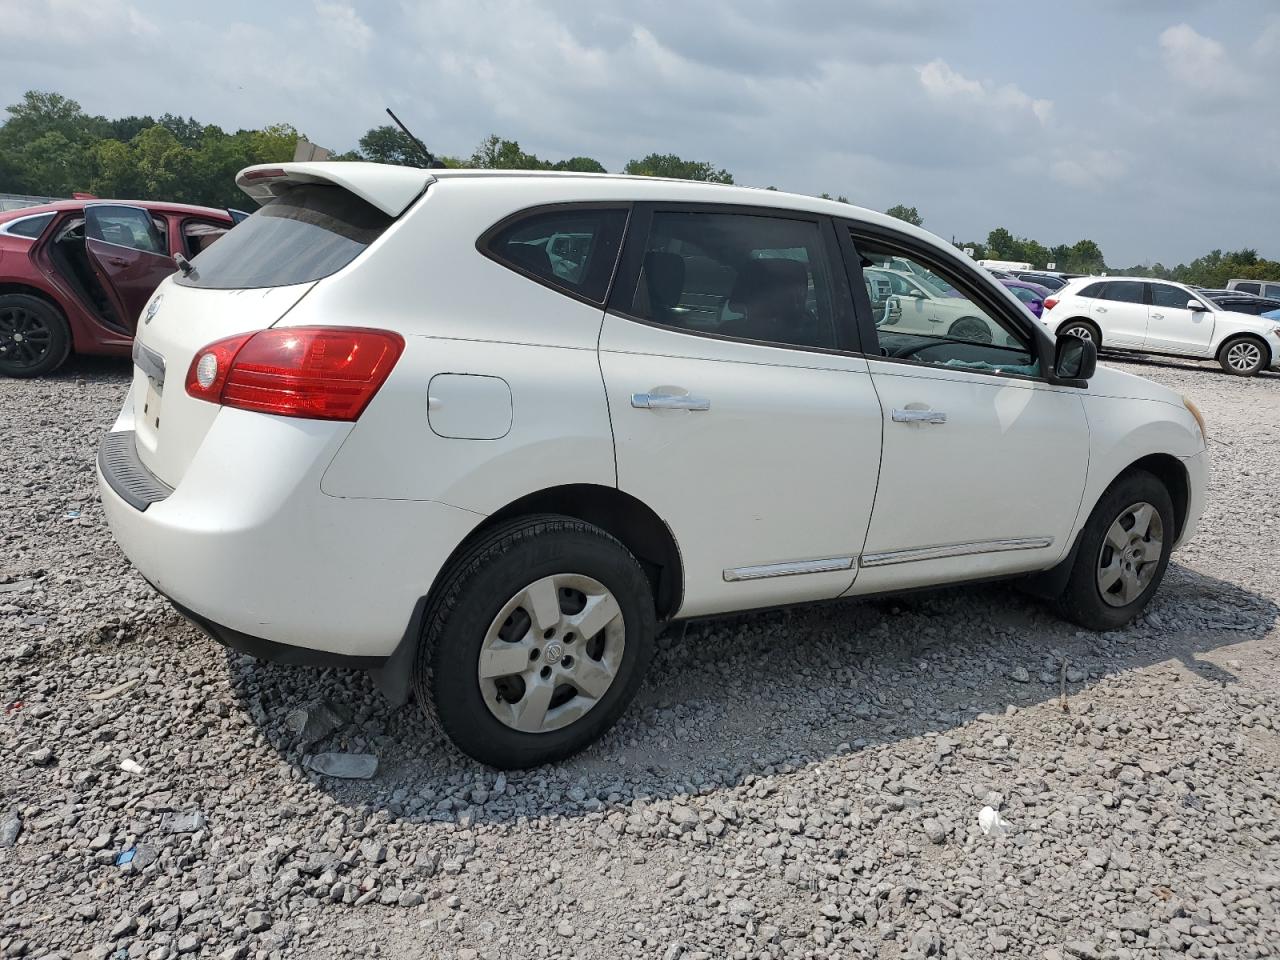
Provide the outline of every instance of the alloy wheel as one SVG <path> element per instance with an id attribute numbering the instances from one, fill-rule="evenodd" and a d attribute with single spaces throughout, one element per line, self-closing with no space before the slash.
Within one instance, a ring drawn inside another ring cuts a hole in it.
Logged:
<path id="1" fill-rule="evenodd" d="M 1226 356 L 1227 363 L 1235 370 L 1239 372 L 1248 372 L 1258 367 L 1262 360 L 1262 353 L 1258 345 L 1250 341 L 1245 340 L 1234 344 L 1228 348 Z"/>
<path id="2" fill-rule="evenodd" d="M 992 342 L 992 334 L 988 326 L 979 320 L 972 318 L 963 318 L 954 323 L 949 332 L 950 336 L 960 339 L 965 339 L 977 342 L 986 343 Z"/>
<path id="3" fill-rule="evenodd" d="M 486 705 L 495 718 L 512 729 L 527 733 L 541 733 L 560 729 L 581 718 L 598 704 L 611 687 L 622 664 L 625 645 L 625 626 L 621 608 L 612 593 L 597 580 L 583 575 L 566 573 L 540 578 L 519 591 L 502 607 L 486 634 L 478 659 L 477 676 Z"/>
<path id="4" fill-rule="evenodd" d="M 1164 548 L 1163 522 L 1158 510 L 1148 502 L 1139 502 L 1130 506 L 1120 513 L 1108 529 L 1099 554 L 1096 576 L 1097 585 L 1104 602 L 1113 607 L 1126 606 L 1138 599 L 1151 583 L 1158 569 Z"/>
<path id="5" fill-rule="evenodd" d="M 1092 331 L 1088 327 L 1081 325 L 1073 325 L 1066 328 L 1061 332 L 1065 335 L 1071 335 L 1087 341 L 1093 341 Z"/>
<path id="6" fill-rule="evenodd" d="M 19 305 L 0 306 L 0 361 L 6 361 L 12 366 L 20 369 L 34 367 L 44 359 L 51 348 L 53 333 L 42 316 Z"/>

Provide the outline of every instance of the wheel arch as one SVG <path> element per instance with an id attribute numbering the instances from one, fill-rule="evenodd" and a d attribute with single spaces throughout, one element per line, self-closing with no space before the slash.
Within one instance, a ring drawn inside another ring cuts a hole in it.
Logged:
<path id="1" fill-rule="evenodd" d="M 0 280 L 0 295 L 25 295 L 34 297 L 44 302 L 57 311 L 64 321 L 68 320 L 66 312 L 59 301 L 48 291 L 42 288 L 25 283 Z"/>
<path id="2" fill-rule="evenodd" d="M 1262 335 L 1244 331 L 1240 331 L 1228 335 L 1223 339 L 1214 355 L 1220 360 L 1228 348 L 1234 343 L 1244 340 L 1251 340 L 1259 344 L 1263 352 L 1263 362 L 1260 369 L 1265 370 L 1269 368 L 1273 360 L 1271 348 Z"/>
<path id="3" fill-rule="evenodd" d="M 1168 491 L 1174 507 L 1175 517 L 1175 542 L 1180 538 L 1186 525 L 1187 513 L 1190 507 L 1190 479 L 1185 466 L 1177 457 L 1166 453 L 1154 453 L 1143 457 L 1131 463 L 1106 485 L 1109 490 L 1118 480 L 1127 475 L 1139 471 L 1144 471 L 1150 473 L 1160 480 Z"/>
<path id="4" fill-rule="evenodd" d="M 1074 316 L 1060 322 L 1055 329 L 1055 336 L 1060 336 L 1065 328 L 1073 324 L 1084 324 L 1091 328 L 1094 333 L 1095 344 L 1100 346 L 1102 338 L 1100 326 L 1088 317 L 1080 316 Z"/>
<path id="5" fill-rule="evenodd" d="M 454 554 L 465 549 L 474 537 L 481 536 L 494 525 L 527 514 L 552 513 L 572 517 L 599 527 L 618 539 L 639 561 L 653 588 L 658 620 L 670 619 L 680 607 L 683 598 L 684 580 L 683 565 L 678 545 L 668 524 L 644 502 L 618 489 L 594 484 L 571 484 L 547 488 L 524 496 L 492 514 L 474 530 Z"/>

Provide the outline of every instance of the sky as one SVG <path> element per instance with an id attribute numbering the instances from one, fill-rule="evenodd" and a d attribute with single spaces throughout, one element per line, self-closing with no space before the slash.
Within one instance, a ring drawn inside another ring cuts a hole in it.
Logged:
<path id="1" fill-rule="evenodd" d="M 879 211 L 899 202 L 919 209 L 927 228 L 949 239 L 981 239 L 997 225 L 1050 245 L 1094 239 L 1112 266 L 1185 262 L 1214 248 L 1251 247 L 1280 260 L 1280 0 L 1020 0 L 646 0 L 272 0 L 177 3 L 156 0 L 0 0 L 0 104 L 14 103 L 29 88 L 57 91 L 106 116 L 175 113 L 231 130 L 286 121 L 326 148 L 347 150 L 392 107 L 435 152 L 466 156 L 492 132 L 545 159 L 590 155 L 612 170 L 653 151 L 727 167 L 741 184 L 844 196 Z"/>

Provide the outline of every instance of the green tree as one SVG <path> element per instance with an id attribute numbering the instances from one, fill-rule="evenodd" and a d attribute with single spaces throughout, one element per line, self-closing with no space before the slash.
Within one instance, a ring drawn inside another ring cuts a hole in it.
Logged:
<path id="1" fill-rule="evenodd" d="M 834 197 L 828 193 L 824 192 L 819 195 L 820 199 L 831 200 L 842 203 L 850 203 L 847 197 L 843 195 L 838 195 Z"/>
<path id="2" fill-rule="evenodd" d="M 586 173 L 607 173 L 606 168 L 598 161 L 589 157 L 573 157 L 566 160 L 557 161 L 551 166 L 552 170 Z"/>
<path id="3" fill-rule="evenodd" d="M 915 206 L 908 207 L 902 204 L 896 204 L 886 210 L 886 214 L 893 217 L 918 227 L 923 226 L 923 220 Z"/>
<path id="4" fill-rule="evenodd" d="M 1000 259 L 1007 260 L 1014 259 L 1016 254 L 1020 252 L 1018 240 L 1006 228 L 998 227 L 989 232 L 985 245 L 986 249 L 986 259 Z"/>
<path id="5" fill-rule="evenodd" d="M 629 175 L 651 176 L 729 184 L 734 182 L 732 174 L 722 168 L 717 170 L 710 162 L 685 160 L 673 154 L 662 155 L 654 153 L 638 160 L 629 160 L 623 171 Z"/>
<path id="6" fill-rule="evenodd" d="M 371 129 L 359 140 L 359 152 L 349 159 L 364 159 L 375 162 L 420 167 L 425 166 L 427 161 L 414 141 L 398 127 L 391 125 L 383 125 Z"/>
<path id="7" fill-rule="evenodd" d="M 532 170 L 551 169 L 551 164 L 540 160 L 535 155 L 526 153 L 521 149 L 517 141 L 500 139 L 497 135 L 490 135 L 476 148 L 471 158 L 471 166 L 487 169 L 513 169 Z"/>

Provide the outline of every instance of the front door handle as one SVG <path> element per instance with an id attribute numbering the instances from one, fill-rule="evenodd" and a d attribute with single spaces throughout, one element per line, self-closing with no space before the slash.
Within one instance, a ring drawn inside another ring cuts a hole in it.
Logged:
<path id="1" fill-rule="evenodd" d="M 685 394 L 645 393 L 636 393 L 631 396 L 631 404 L 634 408 L 660 410 L 668 409 L 673 410 L 706 411 L 710 409 L 710 400 Z"/>
<path id="2" fill-rule="evenodd" d="M 1160 320 L 1164 319 L 1164 314 L 1154 313 L 1151 316 L 1152 319 Z"/>
<path id="3" fill-rule="evenodd" d="M 891 415 L 892 421 L 899 423 L 918 423 L 945 424 L 947 420 L 947 413 L 938 411 L 914 409 L 893 409 Z"/>

